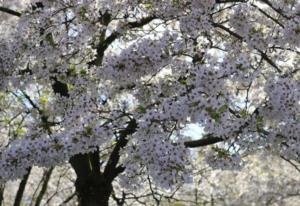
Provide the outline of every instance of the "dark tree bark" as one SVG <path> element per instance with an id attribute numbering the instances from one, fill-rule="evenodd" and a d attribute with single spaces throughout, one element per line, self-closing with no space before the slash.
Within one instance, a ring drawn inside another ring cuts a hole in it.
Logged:
<path id="1" fill-rule="evenodd" d="M 4 205 L 3 204 L 4 197 L 3 196 L 4 191 L 5 187 L 5 184 L 1 184 L 0 187 L 0 206 Z"/>
<path id="2" fill-rule="evenodd" d="M 22 201 L 22 199 L 25 189 L 31 170 L 31 166 L 28 170 L 27 174 L 24 176 L 19 185 L 19 187 L 15 198 L 14 205 L 15 206 L 20 206 Z"/>
<path id="3" fill-rule="evenodd" d="M 54 168 L 55 167 L 51 167 L 48 171 L 45 171 L 43 178 L 44 180 L 42 181 L 44 181 L 40 192 L 36 200 L 35 206 L 39 206 L 42 200 L 44 195 L 46 192 L 48 184 L 49 181 Z"/>
<path id="4" fill-rule="evenodd" d="M 137 125 L 136 121 L 133 119 L 129 121 L 127 127 L 119 132 L 119 137 L 115 146 L 111 153 L 103 172 L 102 173 L 100 169 L 99 152 L 95 151 L 94 153 L 80 154 L 71 157 L 70 162 L 75 171 L 77 175 L 77 178 L 75 183 L 76 191 L 79 201 L 79 206 L 108 206 L 110 197 L 113 191 L 112 182 L 124 169 L 123 167 L 118 165 L 119 160 L 120 156 L 120 150 L 128 143 L 126 137 L 136 131 Z"/>
<path id="5" fill-rule="evenodd" d="M 108 179 L 101 173 L 100 168 L 99 151 L 97 149 L 95 152 L 91 152 L 86 154 L 78 154 L 71 157 L 69 161 L 76 173 L 77 177 L 75 184 L 76 189 L 76 193 L 79 202 L 79 206 L 108 206 L 109 198 L 112 192 L 112 179 Z M 65 97 L 69 97 L 68 89 L 66 84 L 60 82 L 56 79 L 53 80 L 56 81 L 52 85 L 54 92 L 59 94 Z"/>
<path id="6" fill-rule="evenodd" d="M 77 179 L 75 184 L 80 206 L 108 206 L 109 204 L 109 199 L 112 192 L 112 186 L 111 182 L 105 180 L 101 174 L 96 175 L 92 175 L 85 180 L 83 182 L 81 178 L 77 178 Z"/>
<path id="7" fill-rule="evenodd" d="M 104 177 L 104 175 L 97 169 L 98 165 L 92 164 L 93 158 L 95 158 L 95 154 L 91 153 L 86 154 L 79 154 L 74 156 L 69 160 L 76 173 L 77 177 L 75 184 L 76 189 L 76 193 L 78 197 L 79 203 L 80 206 L 108 206 L 109 198 L 112 192 L 112 186 L 111 181 Z"/>

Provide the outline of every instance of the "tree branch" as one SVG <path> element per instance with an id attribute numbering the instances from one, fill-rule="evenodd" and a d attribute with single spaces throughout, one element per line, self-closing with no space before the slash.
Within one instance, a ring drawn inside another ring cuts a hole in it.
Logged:
<path id="1" fill-rule="evenodd" d="M 4 199 L 4 195 L 3 197 L 5 186 L 5 184 L 0 184 L 0 206 L 2 206 Z"/>
<path id="2" fill-rule="evenodd" d="M 64 206 L 65 205 L 70 201 L 76 196 L 76 192 L 73 193 L 62 202 L 59 206 Z"/>
<path id="3" fill-rule="evenodd" d="M 269 0 L 259 0 L 262 2 L 266 4 L 280 15 L 285 18 L 288 19 L 292 18 L 290 17 L 285 15 L 283 11 L 279 8 L 275 8 Z"/>
<path id="4" fill-rule="evenodd" d="M 280 21 L 276 19 L 267 13 L 265 11 L 254 4 L 250 4 L 257 9 L 263 14 L 267 17 L 272 20 L 276 23 L 281 27 L 284 28 L 284 25 L 280 22 L 278 22 Z"/>
<path id="5" fill-rule="evenodd" d="M 184 142 L 184 145 L 189 148 L 192 148 L 206 146 L 221 142 L 226 140 L 227 138 L 226 139 L 219 137 L 215 136 L 212 134 L 207 134 L 202 138 L 197 140 L 193 140 Z M 238 136 L 241 132 L 242 134 L 243 129 L 250 125 L 248 124 L 250 123 L 246 122 L 244 124 L 239 127 L 239 130 L 234 132 L 234 135 Z M 256 116 L 257 114 L 257 109 L 251 114 Z M 232 114 L 236 113 L 233 111 L 231 111 Z"/>
<path id="6" fill-rule="evenodd" d="M 44 179 L 44 181 L 40 192 L 38 196 L 36 201 L 35 206 L 39 206 L 41 202 L 43 197 L 46 192 L 48 184 L 49 181 L 54 168 L 55 167 L 51 167 L 48 171 L 45 171 L 43 179 Z"/>
<path id="7" fill-rule="evenodd" d="M 105 50 L 108 48 L 111 43 L 112 43 L 123 34 L 117 31 L 115 31 L 102 42 L 101 42 L 95 47 L 97 52 L 96 59 L 89 63 L 90 65 L 94 65 L 99 66 L 101 65 Z M 150 17 L 146 17 L 138 21 L 134 22 L 130 22 L 125 25 L 125 27 L 129 28 L 129 29 L 141 27 L 149 23 L 157 17 L 153 16 L 148 16 Z"/>
<path id="8" fill-rule="evenodd" d="M 18 12 L 8 8 L 0 6 L 0 12 L 2 12 L 15 16 L 20 17 L 22 14 Z"/>
<path id="9" fill-rule="evenodd" d="M 25 189 L 30 173 L 31 169 L 31 167 L 27 169 L 27 173 L 23 178 L 20 183 L 19 186 L 15 199 L 14 204 L 14 206 L 20 206 L 22 202 L 22 199 Z"/>
<path id="10" fill-rule="evenodd" d="M 210 135 L 207 135 L 205 138 L 201 139 L 195 140 L 184 142 L 184 145 L 189 148 L 193 148 L 206 146 L 214 144 L 220 142 L 224 141 L 224 139 Z"/>
<path id="11" fill-rule="evenodd" d="M 290 164 L 299 172 L 300 172 L 300 168 L 294 163 L 293 164 L 292 160 L 290 160 L 284 157 L 285 156 L 280 156 L 282 159 L 286 161 Z"/>
<path id="12" fill-rule="evenodd" d="M 246 0 L 216 0 L 217 5 L 218 4 L 229 3 L 244 3 L 248 1 Z"/>
<path id="13" fill-rule="evenodd" d="M 125 147 L 128 141 L 126 138 L 128 135 L 132 134 L 136 131 L 137 127 L 137 123 L 135 119 L 132 119 L 124 130 L 120 131 L 119 139 L 116 144 L 110 156 L 107 164 L 104 170 L 104 176 L 110 180 L 111 182 L 119 173 L 123 172 L 124 168 L 122 167 L 117 167 L 118 162 L 120 157 L 120 150 L 124 147 Z"/>
<path id="14" fill-rule="evenodd" d="M 212 22 L 212 24 L 213 26 L 221 29 L 225 31 L 231 35 L 242 41 L 244 41 L 243 37 L 226 27 L 224 25 Z M 282 72 L 278 66 L 262 51 L 259 49 L 255 48 L 261 55 L 262 58 L 273 67 L 275 68 L 278 73 L 282 73 Z"/>

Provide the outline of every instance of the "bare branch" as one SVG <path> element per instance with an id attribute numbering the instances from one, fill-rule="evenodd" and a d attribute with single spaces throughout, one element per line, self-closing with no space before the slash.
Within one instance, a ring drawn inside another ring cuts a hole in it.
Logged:
<path id="1" fill-rule="evenodd" d="M 59 206 L 61 206 L 65 205 L 73 199 L 76 195 L 75 191 L 73 194 L 72 194 L 63 201 Z"/>
<path id="2" fill-rule="evenodd" d="M 96 47 L 97 52 L 96 59 L 89 63 L 90 65 L 94 65 L 98 66 L 102 63 L 102 59 L 105 51 L 109 46 L 112 43 L 123 34 L 124 33 L 122 33 L 115 31 L 102 42 L 99 43 Z M 149 23 L 157 17 L 154 16 L 149 16 L 135 22 L 130 22 L 125 25 L 125 28 L 127 28 L 131 29 L 141 27 Z"/>
<path id="3" fill-rule="evenodd" d="M 281 9 L 274 7 L 272 3 L 268 0 L 259 0 L 262 2 L 266 4 L 275 11 L 283 17 L 287 19 L 290 19 L 291 17 L 285 15 L 283 11 Z"/>
<path id="4" fill-rule="evenodd" d="M 217 5 L 218 4 L 229 3 L 244 3 L 248 1 L 246 0 L 216 0 Z"/>
<path id="5" fill-rule="evenodd" d="M 290 160 L 284 157 L 285 156 L 280 156 L 282 159 L 286 161 L 290 164 L 299 172 L 300 172 L 300 170 L 299 166 L 298 166 Z"/>
<path id="6" fill-rule="evenodd" d="M 243 37 L 233 31 L 225 26 L 224 25 L 212 22 L 212 24 L 213 26 L 221 29 L 225 31 L 231 35 L 242 41 L 244 41 Z M 275 68 L 278 73 L 282 73 L 282 72 L 278 66 L 265 54 L 267 53 L 265 53 L 259 49 L 255 48 L 261 55 L 262 58 L 273 67 Z"/>
<path id="7" fill-rule="evenodd" d="M 219 137 L 216 137 L 211 135 L 207 135 L 206 137 L 201 139 L 195 140 L 184 142 L 184 145 L 189 148 L 193 148 L 206 146 L 214 144 L 220 142 L 224 141 L 225 140 Z"/>
<path id="8" fill-rule="evenodd" d="M 104 176 L 108 178 L 108 179 L 112 181 L 119 173 L 123 172 L 124 168 L 122 167 L 117 167 L 118 161 L 119 163 L 120 154 L 119 154 L 121 149 L 126 146 L 126 145 L 128 141 L 126 138 L 127 136 L 132 134 L 136 131 L 137 127 L 137 123 L 135 119 L 132 119 L 124 130 L 120 131 L 119 139 L 117 142 L 115 147 L 112 152 L 110 156 L 107 164 L 104 170 Z"/>
<path id="9" fill-rule="evenodd" d="M 48 184 L 49 181 L 54 168 L 55 167 L 51 167 L 49 170 L 45 171 L 43 179 L 45 179 L 42 181 L 44 181 L 40 192 L 38 196 L 36 201 L 35 206 L 39 206 L 41 202 L 43 197 L 46 192 Z"/>
<path id="10" fill-rule="evenodd" d="M 279 25 L 280 25 L 280 27 L 284 28 L 284 25 L 280 22 L 278 22 L 280 21 L 276 19 L 267 13 L 262 9 L 257 6 L 258 5 L 252 4 L 251 5 L 257 9 L 259 10 L 257 11 L 259 11 L 267 17 L 272 20 Z"/>
<path id="11" fill-rule="evenodd" d="M 0 6 L 0 12 L 2 12 L 15 16 L 20 17 L 22 14 L 18 12 L 8 8 Z"/>

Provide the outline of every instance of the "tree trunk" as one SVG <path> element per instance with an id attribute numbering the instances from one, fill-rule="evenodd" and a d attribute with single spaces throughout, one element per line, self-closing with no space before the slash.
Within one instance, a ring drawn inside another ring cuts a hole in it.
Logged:
<path id="1" fill-rule="evenodd" d="M 5 198 L 3 196 L 4 192 L 5 184 L 0 184 L 0 206 L 2 206 L 3 202 L 3 198 Z"/>
<path id="2" fill-rule="evenodd" d="M 27 182 L 30 175 L 31 170 L 31 166 L 30 168 L 28 168 L 27 174 L 24 176 L 19 185 L 19 187 L 15 198 L 14 205 L 15 206 L 20 206 L 22 202 L 22 198 L 24 193 Z"/>
<path id="3" fill-rule="evenodd" d="M 120 158 L 120 150 L 126 145 L 128 141 L 126 138 L 128 135 L 132 134 L 136 131 L 137 125 L 136 121 L 137 120 L 133 119 L 128 122 L 127 127 L 119 132 L 119 137 L 117 142 L 108 159 L 107 163 L 103 172 L 100 171 L 99 149 L 92 153 L 82 154 L 78 154 L 70 158 L 70 161 L 69 161 L 76 173 L 77 177 L 75 184 L 77 194 L 79 202 L 79 206 L 108 206 L 110 196 L 113 190 L 112 185 L 113 180 L 121 173 L 126 169 L 122 166 L 117 166 Z"/>
<path id="4" fill-rule="evenodd" d="M 109 198 L 111 194 L 112 190 L 112 185 L 106 181 L 104 179 L 102 175 L 100 174 L 101 175 L 92 176 L 87 178 L 83 181 L 81 181 L 78 177 L 75 184 L 78 198 L 79 205 L 82 206 L 108 206 L 109 204 Z"/>
<path id="5" fill-rule="evenodd" d="M 70 162 L 76 173 L 77 177 L 75 184 L 77 197 L 78 197 L 79 206 L 108 206 L 109 198 L 112 192 L 112 188 L 111 179 L 105 177 L 100 171 L 98 157 L 98 152 L 94 152 L 96 153 L 80 154 L 76 155 L 71 158 Z"/>

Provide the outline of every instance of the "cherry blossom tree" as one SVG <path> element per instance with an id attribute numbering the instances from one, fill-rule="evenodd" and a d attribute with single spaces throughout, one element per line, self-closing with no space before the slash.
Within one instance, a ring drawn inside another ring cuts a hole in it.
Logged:
<path id="1" fill-rule="evenodd" d="M 213 205 L 224 206 L 256 205 L 263 206 L 295 206 L 299 204 L 300 191 L 299 182 L 299 163 L 293 163 L 267 151 L 263 150 L 243 158 L 247 163 L 240 171 L 230 170 L 215 170 L 207 166 L 204 156 L 205 152 L 199 152 L 198 156 L 193 163 L 198 170 L 193 176 L 194 180 L 193 184 L 187 184 L 177 188 L 171 192 L 167 192 L 159 188 L 152 184 L 150 188 L 147 182 L 144 187 L 139 188 L 138 192 L 132 192 L 122 188 L 123 195 L 119 193 L 119 197 L 123 198 L 126 205 L 140 206 L 141 205 L 155 205 L 178 206 L 209 206 Z"/>
<path id="2" fill-rule="evenodd" d="M 162 189 L 171 190 L 182 184 L 193 181 L 193 168 L 191 161 L 195 149 L 219 143 L 206 152 L 205 159 L 212 169 L 241 169 L 246 163 L 242 157 L 262 148 L 266 148 L 291 161 L 299 161 L 299 108 L 300 89 L 299 85 L 300 2 L 296 0 L 160 0 L 53 0 L 35 1 L 31 0 L 24 7 L 7 0 L 0 6 L 0 10 L 10 22 L 1 26 L 0 57 L 0 71 L 1 139 L 0 176 L 2 182 L 28 176 L 32 166 L 51 167 L 69 162 L 76 173 L 76 192 L 80 206 L 107 205 L 112 194 L 114 183 L 126 188 L 137 189 L 147 181 Z M 183 132 L 184 128 L 194 123 L 201 127 L 198 139 L 193 139 Z"/>

